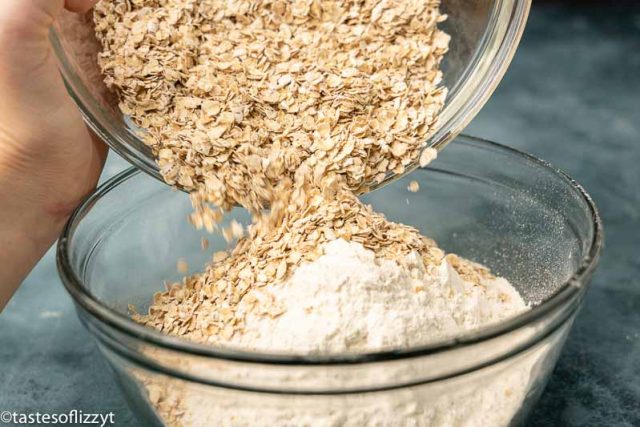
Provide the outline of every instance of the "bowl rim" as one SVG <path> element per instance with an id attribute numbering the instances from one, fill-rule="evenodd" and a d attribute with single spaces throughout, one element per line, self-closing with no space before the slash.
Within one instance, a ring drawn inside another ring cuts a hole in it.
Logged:
<path id="1" fill-rule="evenodd" d="M 119 173 L 101 185 L 81 203 L 68 220 L 58 241 L 56 255 L 58 271 L 65 287 L 77 305 L 99 321 L 133 338 L 174 351 L 225 360 L 276 365 L 332 365 L 369 363 L 425 356 L 458 349 L 502 336 L 543 318 L 549 314 L 580 299 L 588 285 L 588 279 L 598 264 L 604 238 L 601 218 L 593 200 L 580 184 L 564 172 L 548 162 L 514 148 L 477 137 L 460 135 L 456 144 L 483 145 L 515 155 L 555 174 L 578 194 L 589 210 L 593 235 L 589 247 L 573 275 L 553 294 L 536 307 L 506 321 L 454 337 L 410 348 L 345 354 L 305 355 L 243 351 L 193 342 L 180 337 L 170 336 L 135 322 L 125 315 L 110 308 L 95 297 L 84 287 L 81 279 L 76 274 L 69 259 L 71 242 L 75 229 L 96 203 L 118 185 L 142 173 L 139 169 L 131 167 Z"/>
<path id="2" fill-rule="evenodd" d="M 504 76 L 514 56 L 523 34 L 530 10 L 532 0 L 494 0 L 494 4 L 489 12 L 488 23 L 468 64 L 458 80 L 450 87 L 445 104 L 439 114 L 441 122 L 426 139 L 423 148 L 434 148 L 439 151 L 459 135 L 478 113 L 493 93 Z M 69 95 L 76 104 L 89 127 L 105 141 L 116 152 L 130 163 L 156 179 L 164 183 L 160 170 L 150 154 L 151 150 L 132 131 L 123 128 L 114 131 L 109 119 L 104 117 L 103 108 L 92 96 L 91 92 L 75 71 L 62 45 L 60 36 L 54 25 L 49 32 L 49 39 L 56 57 L 61 74 Z M 408 173 L 419 166 L 416 161 L 406 167 Z M 134 141 L 141 145 L 141 150 L 133 146 Z"/>

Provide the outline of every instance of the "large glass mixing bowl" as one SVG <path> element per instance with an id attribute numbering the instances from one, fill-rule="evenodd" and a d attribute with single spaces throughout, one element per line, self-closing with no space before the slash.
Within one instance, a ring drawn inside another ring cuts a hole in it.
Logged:
<path id="1" fill-rule="evenodd" d="M 506 71 L 518 44 L 528 16 L 530 0 L 444 0 L 441 7 L 449 17 L 441 27 L 451 36 L 450 49 L 443 63 L 444 83 L 449 89 L 449 95 L 437 128 L 428 139 L 427 145 L 439 150 L 461 132 L 485 103 Z M 160 173 L 150 149 L 136 135 L 134 125 L 119 111 L 116 97 L 107 90 L 96 61 L 99 45 L 94 34 L 91 14 L 79 15 L 65 12 L 55 25 L 51 33 L 52 46 L 60 64 L 61 71 L 71 96 L 76 102 L 90 127 L 118 153 L 132 164 L 161 180 Z M 413 170 L 414 164 L 406 170 Z"/>
<path id="2" fill-rule="evenodd" d="M 139 325 L 129 318 L 127 305 L 132 304 L 141 312 L 147 309 L 154 293 L 164 288 L 163 283 L 181 280 L 175 262 L 182 257 L 193 270 L 201 269 L 212 253 L 227 246 L 222 237 L 208 236 L 212 245 L 204 252 L 199 244 L 202 234 L 185 221 L 191 209 L 188 197 L 130 168 L 100 187 L 73 215 L 59 241 L 57 257 L 60 274 L 77 307 L 80 318 L 95 337 L 134 410 L 145 425 L 295 425 L 313 421 L 313 425 L 339 425 L 502 426 L 521 422 L 543 389 L 583 299 L 602 246 L 602 226 L 593 202 L 577 183 L 548 164 L 520 152 L 486 141 L 460 136 L 429 169 L 418 170 L 363 197 L 392 220 L 410 224 L 437 240 L 442 248 L 485 264 L 512 282 L 534 309 L 507 321 L 451 339 L 417 347 L 367 354 L 334 354 L 323 356 L 269 354 L 237 351 L 192 343 Z M 246 212 L 237 208 L 228 217 L 247 222 Z M 420 189 L 416 194 L 406 188 L 411 180 L 419 181 Z"/>

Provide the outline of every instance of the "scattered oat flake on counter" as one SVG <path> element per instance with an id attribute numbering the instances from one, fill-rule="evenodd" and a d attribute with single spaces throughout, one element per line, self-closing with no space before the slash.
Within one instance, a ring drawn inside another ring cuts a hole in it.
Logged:
<path id="1" fill-rule="evenodd" d="M 413 180 L 412 180 L 407 187 L 408 191 L 415 193 L 419 191 L 420 187 L 419 183 L 417 181 Z"/>

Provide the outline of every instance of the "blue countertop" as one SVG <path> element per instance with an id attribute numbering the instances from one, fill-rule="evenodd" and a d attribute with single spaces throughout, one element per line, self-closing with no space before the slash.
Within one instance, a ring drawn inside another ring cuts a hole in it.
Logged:
<path id="1" fill-rule="evenodd" d="M 599 206 L 605 226 L 606 248 L 585 303 L 545 392 L 529 421 L 531 426 L 640 426 L 640 220 L 640 4 L 621 7 L 572 6 L 544 3 L 535 5 L 521 46 L 507 75 L 495 94 L 467 131 L 524 150 L 555 163 L 584 185 Z M 78 321 L 70 298 L 65 292 L 57 275 L 51 250 L 29 276 L 0 318 L 0 410 L 58 413 L 76 409 L 88 412 L 114 412 L 117 425 L 135 425 L 135 420 L 91 338 Z M 108 177 L 127 166 L 122 160 L 111 156 L 104 175 Z"/>

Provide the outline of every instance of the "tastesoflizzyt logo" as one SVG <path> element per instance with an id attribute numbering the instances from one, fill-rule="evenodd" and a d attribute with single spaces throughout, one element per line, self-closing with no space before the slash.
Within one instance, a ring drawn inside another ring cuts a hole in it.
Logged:
<path id="1" fill-rule="evenodd" d="M 32 424 L 34 425 L 53 424 L 90 425 L 95 425 L 102 427 L 115 424 L 115 417 L 113 412 L 105 413 L 86 413 L 80 410 L 73 409 L 66 413 L 52 413 L 30 412 L 4 411 L 0 412 L 0 422 L 6 424 L 23 424 L 27 425 Z"/>

